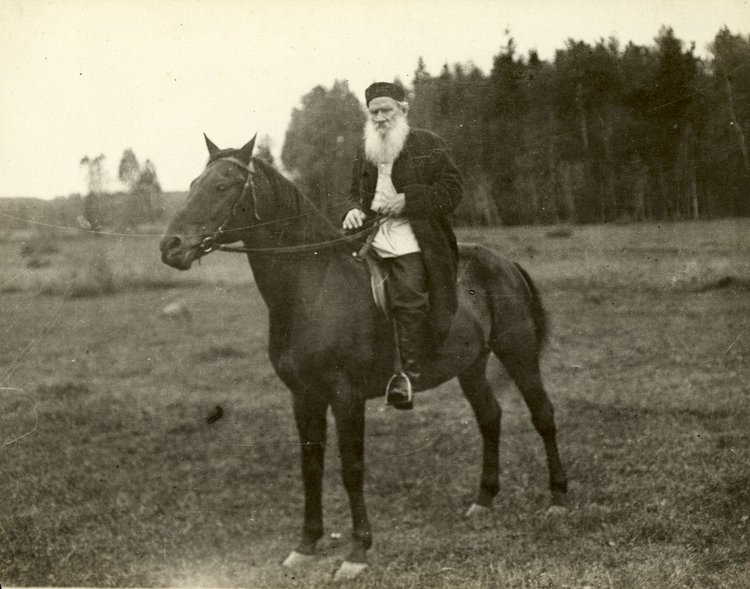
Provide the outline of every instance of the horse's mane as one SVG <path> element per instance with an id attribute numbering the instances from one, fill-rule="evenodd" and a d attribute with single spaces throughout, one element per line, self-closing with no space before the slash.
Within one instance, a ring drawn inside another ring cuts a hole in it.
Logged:
<path id="1" fill-rule="evenodd" d="M 255 169 L 258 201 L 264 202 L 264 183 L 272 194 L 274 209 L 273 219 L 280 220 L 289 220 L 297 227 L 296 232 L 302 235 L 304 241 L 324 241 L 339 231 L 340 223 L 338 216 L 341 203 L 327 203 L 322 206 L 315 204 L 311 198 L 293 181 L 287 177 L 272 164 L 256 157 L 252 157 L 252 164 Z M 218 150 L 209 157 L 209 164 L 222 158 L 237 157 L 240 150 L 231 148 Z"/>
<path id="2" fill-rule="evenodd" d="M 305 242 L 316 241 L 324 241 L 331 238 L 332 234 L 337 232 L 340 222 L 331 220 L 331 215 L 313 202 L 296 183 L 284 175 L 272 164 L 257 158 L 253 158 L 253 163 L 257 171 L 264 175 L 274 195 L 274 200 L 286 216 L 297 216 L 299 221 L 297 226 Z"/>
<path id="3" fill-rule="evenodd" d="M 254 166 L 264 174 L 270 185 L 276 197 L 280 202 L 284 208 L 295 212 L 299 214 L 308 211 L 312 208 L 311 204 L 296 184 L 285 176 L 273 165 L 263 160 L 256 158 L 252 159 Z"/>

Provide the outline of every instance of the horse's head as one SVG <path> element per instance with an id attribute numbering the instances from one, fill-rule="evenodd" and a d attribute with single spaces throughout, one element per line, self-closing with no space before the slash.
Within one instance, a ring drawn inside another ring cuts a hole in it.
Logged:
<path id="1" fill-rule="evenodd" d="M 171 220 L 160 242 L 163 263 L 182 270 L 189 269 L 193 261 L 211 250 L 214 244 L 235 242 L 240 239 L 239 229 L 248 226 L 257 213 L 253 208 L 255 203 L 246 197 L 249 190 L 253 190 L 253 180 L 254 168 L 252 159 L 255 137 L 240 149 L 220 149 L 204 135 L 209 154 L 209 160 L 203 172 L 192 181 L 184 208 Z"/>

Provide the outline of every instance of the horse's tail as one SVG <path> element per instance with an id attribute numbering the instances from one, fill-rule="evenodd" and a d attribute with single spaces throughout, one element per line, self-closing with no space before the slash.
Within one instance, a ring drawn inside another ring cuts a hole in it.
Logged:
<path id="1" fill-rule="evenodd" d="M 532 317 L 534 322 L 536 339 L 540 350 L 546 342 L 549 334 L 549 324 L 546 310 L 544 307 L 539 291 L 530 276 L 520 264 L 514 262 L 514 264 L 521 274 L 531 294 L 531 301 L 530 301 Z"/>

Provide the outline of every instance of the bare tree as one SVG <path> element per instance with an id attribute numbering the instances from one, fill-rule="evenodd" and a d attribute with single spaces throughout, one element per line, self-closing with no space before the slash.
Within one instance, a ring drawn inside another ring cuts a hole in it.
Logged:
<path id="1" fill-rule="evenodd" d="M 105 158 L 104 154 L 100 154 L 92 159 L 87 155 L 80 160 L 80 166 L 86 169 L 86 177 L 89 191 L 84 200 L 84 207 L 83 216 L 90 229 L 97 232 L 101 227 L 101 218 L 102 210 L 101 195 L 104 191 L 107 182 L 106 173 L 104 166 Z"/>

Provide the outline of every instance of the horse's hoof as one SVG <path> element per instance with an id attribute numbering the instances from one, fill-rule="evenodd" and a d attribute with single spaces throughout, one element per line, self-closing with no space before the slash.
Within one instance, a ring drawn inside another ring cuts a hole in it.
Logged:
<path id="1" fill-rule="evenodd" d="M 365 571 L 368 567 L 368 563 L 363 563 L 347 561 L 344 561 L 334 575 L 334 580 L 339 581 L 355 579 Z"/>
<path id="2" fill-rule="evenodd" d="M 548 508 L 546 512 L 546 516 L 551 517 L 558 517 L 565 516 L 569 513 L 567 507 L 560 505 L 553 505 Z"/>
<path id="3" fill-rule="evenodd" d="M 301 553 L 295 550 L 293 550 L 283 562 L 281 566 L 294 569 L 303 567 L 309 564 L 315 560 L 315 556 Z"/>
<path id="4" fill-rule="evenodd" d="M 483 517 L 489 514 L 491 508 L 480 505 L 476 503 L 472 503 L 466 512 L 464 517 L 471 518 Z"/>

